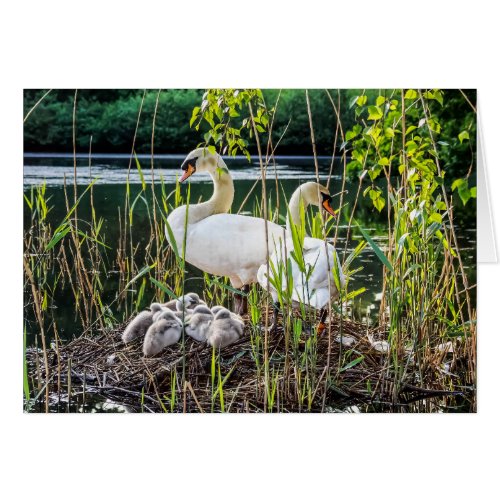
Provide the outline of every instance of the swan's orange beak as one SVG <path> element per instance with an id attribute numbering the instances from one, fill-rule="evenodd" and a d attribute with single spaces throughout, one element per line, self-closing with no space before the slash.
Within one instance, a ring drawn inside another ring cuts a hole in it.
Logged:
<path id="1" fill-rule="evenodd" d="M 331 205 L 331 197 L 327 196 L 329 197 L 325 197 L 323 202 L 322 205 L 325 210 L 334 217 L 336 217 L 336 214 L 334 210 Z"/>
<path id="2" fill-rule="evenodd" d="M 181 178 L 180 177 L 180 182 L 183 182 L 193 174 L 196 170 L 196 168 L 190 163 L 188 163 L 187 167 L 182 167 L 184 171 L 184 172 Z"/>

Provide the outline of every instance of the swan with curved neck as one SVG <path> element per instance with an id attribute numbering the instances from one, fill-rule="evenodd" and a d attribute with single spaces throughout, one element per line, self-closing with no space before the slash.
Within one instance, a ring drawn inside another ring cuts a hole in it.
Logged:
<path id="1" fill-rule="evenodd" d="M 195 173 L 205 172 L 210 175 L 214 184 L 214 191 L 210 200 L 197 204 L 178 207 L 169 215 L 167 222 L 170 227 L 180 254 L 182 254 L 184 236 L 186 240 L 185 260 L 205 272 L 219 276 L 228 276 L 233 287 L 239 288 L 257 281 L 257 271 L 274 247 L 274 242 L 284 237 L 284 229 L 278 224 L 267 222 L 269 239 L 267 243 L 265 236 L 265 220 L 260 218 L 227 213 L 230 209 L 234 196 L 233 181 L 226 164 L 218 154 L 210 154 L 207 149 L 199 148 L 188 154 L 182 165 L 184 173 L 179 181 L 183 181 Z M 167 240 L 172 243 L 167 229 Z"/>
<path id="2" fill-rule="evenodd" d="M 206 172 L 211 176 L 214 186 L 214 191 L 212 196 L 208 201 L 196 204 L 184 205 L 174 209 L 167 219 L 175 239 L 179 253 L 182 254 L 184 238 L 184 226 L 190 227 L 212 215 L 229 212 L 234 198 L 234 188 L 233 181 L 226 164 L 218 154 L 212 154 L 203 148 L 198 148 L 189 153 L 181 167 L 184 173 L 179 182 L 184 181 L 195 172 Z M 190 263 L 187 252 L 191 252 L 190 245 L 186 245 L 186 260 Z M 168 231 L 167 238 L 171 244 Z"/>

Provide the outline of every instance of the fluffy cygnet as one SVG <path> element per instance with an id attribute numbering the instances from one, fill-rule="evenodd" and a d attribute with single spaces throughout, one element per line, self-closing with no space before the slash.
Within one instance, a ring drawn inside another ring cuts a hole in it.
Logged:
<path id="1" fill-rule="evenodd" d="M 225 308 L 217 309 L 214 319 L 211 324 L 208 334 L 208 343 L 212 346 L 218 348 L 222 348 L 232 344 L 237 341 L 243 336 L 244 324 L 239 316 L 235 315 Z"/>
<path id="2" fill-rule="evenodd" d="M 193 292 L 184 295 L 178 298 L 176 302 L 176 310 L 180 312 L 184 310 L 190 310 L 194 309 L 197 305 L 207 305 L 203 300 L 201 300 L 198 294 Z"/>
<path id="3" fill-rule="evenodd" d="M 243 318 L 239 315 L 231 311 L 229 311 L 232 319 L 236 321 L 239 321 L 244 327 L 244 322 Z M 214 316 L 220 311 L 223 310 L 229 310 L 224 307 L 219 305 L 218 305 L 211 307 L 211 310 Z"/>
<path id="4" fill-rule="evenodd" d="M 123 342 L 127 343 L 132 341 L 139 337 L 144 336 L 149 328 L 153 322 L 153 316 L 162 310 L 162 306 L 157 303 L 152 303 L 150 307 L 151 311 L 143 311 L 136 316 L 127 326 L 122 334 L 122 338 Z"/>
<path id="5" fill-rule="evenodd" d="M 153 313 L 153 322 L 157 321 L 162 313 L 168 309 L 162 304 L 157 303 L 153 303 L 152 305 L 151 303 L 151 310 Z"/>
<path id="6" fill-rule="evenodd" d="M 206 303 L 202 300 L 200 298 L 198 294 L 194 292 L 191 292 L 182 296 L 177 299 L 173 299 L 163 304 L 163 307 L 171 310 L 182 320 L 187 314 L 192 313 L 196 306 L 201 304 L 206 306 Z"/>
<path id="7" fill-rule="evenodd" d="M 185 332 L 191 337 L 197 341 L 202 342 L 207 340 L 207 336 L 209 331 L 210 325 L 214 317 L 212 312 L 206 305 L 197 305 L 192 312 L 186 319 L 185 326 Z"/>
<path id="8" fill-rule="evenodd" d="M 157 320 L 149 327 L 144 340 L 143 351 L 145 356 L 153 356 L 159 353 L 166 347 L 178 342 L 181 336 L 182 330 L 182 324 L 175 314 L 170 310 L 166 310 L 161 313 Z"/>

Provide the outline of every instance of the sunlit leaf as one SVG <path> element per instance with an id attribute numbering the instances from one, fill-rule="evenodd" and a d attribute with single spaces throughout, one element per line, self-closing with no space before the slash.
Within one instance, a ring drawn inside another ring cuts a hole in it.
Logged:
<path id="1" fill-rule="evenodd" d="M 464 140 L 468 140 L 470 139 L 468 131 L 464 130 L 458 134 L 458 138 L 459 138 L 461 144 L 462 144 Z"/>
<path id="2" fill-rule="evenodd" d="M 383 117 L 383 113 L 379 106 L 369 106 L 368 109 L 369 116 L 368 117 L 369 120 L 377 120 Z"/>

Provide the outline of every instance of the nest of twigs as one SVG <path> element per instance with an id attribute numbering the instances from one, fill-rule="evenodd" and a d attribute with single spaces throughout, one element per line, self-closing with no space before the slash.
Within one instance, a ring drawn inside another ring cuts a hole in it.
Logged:
<path id="1" fill-rule="evenodd" d="M 412 377 L 411 364 L 404 383 L 397 383 L 391 371 L 388 354 L 374 349 L 373 339 L 384 339 L 384 332 L 350 320 L 334 318 L 327 329 L 318 338 L 313 378 L 308 397 L 300 387 L 301 370 L 296 361 L 310 334 L 303 333 L 294 355 L 291 354 L 290 339 L 286 339 L 282 327 L 267 335 L 269 369 L 266 375 L 261 358 L 259 370 L 248 318 L 244 318 L 247 324 L 245 335 L 240 341 L 217 352 L 207 345 L 198 343 L 188 337 L 182 342 L 166 349 L 155 358 L 144 358 L 141 340 L 125 345 L 120 338 L 125 324 L 98 334 L 82 336 L 62 346 L 54 347 L 47 351 L 49 370 L 48 381 L 45 373 L 43 355 L 40 350 L 32 349 L 27 351 L 28 365 L 31 377 L 61 391 L 61 384 L 83 387 L 87 392 L 93 392 L 125 405 L 132 411 L 217 412 L 223 410 L 233 412 L 299 412 L 342 411 L 355 405 L 362 406 L 365 411 L 420 411 L 410 405 L 425 404 L 430 399 L 444 405 L 457 398 L 466 396 L 464 392 L 443 390 L 443 380 L 429 375 L 424 382 L 417 372 Z M 343 336 L 353 337 L 353 343 L 347 347 L 338 342 L 341 330 Z M 272 383 L 278 386 L 270 409 L 268 391 L 272 390 Z M 222 409 L 217 387 L 223 380 L 224 405 Z M 214 365 L 217 373 L 214 381 Z"/>

